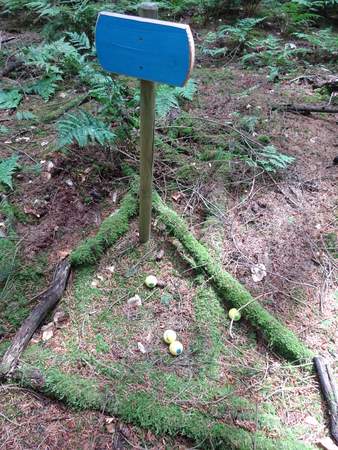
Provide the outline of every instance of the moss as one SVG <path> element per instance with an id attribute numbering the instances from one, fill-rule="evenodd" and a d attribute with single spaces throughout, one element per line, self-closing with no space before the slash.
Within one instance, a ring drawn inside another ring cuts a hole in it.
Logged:
<path id="1" fill-rule="evenodd" d="M 71 253 L 70 258 L 71 264 L 74 266 L 89 265 L 96 263 L 100 258 L 105 250 L 115 243 L 120 237 L 128 231 L 130 218 L 136 214 L 137 208 L 137 201 L 135 193 L 135 189 L 134 186 L 121 202 L 120 208 L 114 213 L 103 221 L 96 236 L 88 238 L 83 242 Z"/>
<path id="2" fill-rule="evenodd" d="M 338 241 L 336 233 L 332 232 L 324 235 L 324 239 L 326 248 L 329 253 L 336 259 L 338 258 Z"/>
<path id="3" fill-rule="evenodd" d="M 56 368 L 43 371 L 35 371 L 35 376 L 38 372 L 44 382 L 39 384 L 40 390 L 64 402 L 68 405 L 80 409 L 92 409 L 103 410 L 107 413 L 118 416 L 125 421 L 149 429 L 157 434 L 166 434 L 172 436 L 181 435 L 193 439 L 197 445 L 202 445 L 206 449 L 230 449 L 247 450 L 255 440 L 257 448 L 264 450 L 279 450 L 288 449 L 293 450 L 310 449 L 310 446 L 292 441 L 279 441 L 266 438 L 264 434 L 260 432 L 253 434 L 243 430 L 217 421 L 198 411 L 187 411 L 175 405 L 169 404 L 163 404 L 151 394 L 138 390 L 134 392 L 117 389 L 113 392 L 109 386 L 98 386 L 95 380 L 64 373 Z M 31 375 L 32 371 L 31 367 L 24 366 L 21 379 L 21 384 L 32 387 Z"/>
<path id="4" fill-rule="evenodd" d="M 213 282 L 217 289 L 220 296 L 232 307 L 238 308 L 245 305 L 252 300 L 251 294 L 235 279 L 227 272 L 223 270 L 220 264 L 212 257 L 207 250 L 189 231 L 187 226 L 183 220 L 178 214 L 163 204 L 159 196 L 155 193 L 154 198 L 154 206 L 160 220 L 175 237 L 180 240 L 182 244 L 195 260 L 197 265 L 203 267 L 208 276 L 212 278 Z M 286 327 L 266 310 L 257 302 L 251 302 L 242 312 L 243 316 L 256 328 L 260 331 L 267 342 L 276 352 L 293 362 L 307 360 L 313 356 L 312 352 L 297 338 L 295 334 Z"/>
<path id="5" fill-rule="evenodd" d="M 194 305 L 196 324 L 196 331 L 195 335 L 197 336 L 194 349 L 197 353 L 197 357 L 202 365 L 202 375 L 206 370 L 209 375 L 217 376 L 219 363 L 219 357 L 223 346 L 221 333 L 220 330 L 220 325 L 226 318 L 214 291 L 209 288 L 201 287 L 194 298 Z"/>

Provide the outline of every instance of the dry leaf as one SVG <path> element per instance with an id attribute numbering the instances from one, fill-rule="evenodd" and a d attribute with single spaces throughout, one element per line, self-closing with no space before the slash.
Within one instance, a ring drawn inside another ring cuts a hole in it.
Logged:
<path id="1" fill-rule="evenodd" d="M 113 434 L 115 431 L 115 419 L 111 417 L 106 417 L 105 419 L 105 423 L 106 431 L 109 433 Z"/>
<path id="2" fill-rule="evenodd" d="M 158 261 L 162 259 L 164 255 L 164 251 L 162 248 L 156 255 L 156 260 Z"/>
<path id="3" fill-rule="evenodd" d="M 55 323 L 51 322 L 41 328 L 42 332 L 42 341 L 45 342 L 52 338 L 54 334 L 54 324 Z"/>
<path id="4" fill-rule="evenodd" d="M 113 266 L 109 266 L 105 269 L 108 271 L 113 274 L 115 271 L 115 266 L 111 265 Z"/>
<path id="5" fill-rule="evenodd" d="M 139 295 L 135 295 L 127 300 L 127 303 L 129 307 L 138 307 L 142 306 L 142 301 Z"/>
<path id="6" fill-rule="evenodd" d="M 64 311 L 60 310 L 58 311 L 56 311 L 53 317 L 53 321 L 56 327 L 57 328 L 61 328 L 65 327 L 65 322 L 67 321 L 68 317 L 68 316 Z"/>
<path id="7" fill-rule="evenodd" d="M 182 193 L 178 192 L 172 194 L 172 199 L 176 202 L 178 202 L 182 197 Z"/>
<path id="8" fill-rule="evenodd" d="M 262 281 L 267 274 L 266 268 L 264 264 L 258 264 L 251 267 L 251 272 L 253 281 L 256 282 Z"/>
<path id="9" fill-rule="evenodd" d="M 143 344 L 139 342 L 137 343 L 139 351 L 144 354 L 147 353 L 147 352 Z"/>

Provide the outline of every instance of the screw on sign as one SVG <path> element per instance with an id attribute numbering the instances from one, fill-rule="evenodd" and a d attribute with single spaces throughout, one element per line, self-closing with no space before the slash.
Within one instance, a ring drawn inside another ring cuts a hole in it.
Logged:
<path id="1" fill-rule="evenodd" d="M 190 76 L 194 62 L 194 43 L 189 25 L 187 25 L 157 20 L 158 14 L 157 3 L 141 3 L 138 9 L 140 17 L 103 12 L 99 14 L 96 27 L 96 46 L 98 58 L 101 65 L 106 71 L 138 78 L 141 82 L 141 112 L 140 139 L 141 143 L 140 162 L 140 202 L 139 223 L 140 243 L 149 241 L 151 224 L 152 194 L 154 138 L 155 104 L 155 83 L 162 83 L 174 86 L 184 86 Z"/>

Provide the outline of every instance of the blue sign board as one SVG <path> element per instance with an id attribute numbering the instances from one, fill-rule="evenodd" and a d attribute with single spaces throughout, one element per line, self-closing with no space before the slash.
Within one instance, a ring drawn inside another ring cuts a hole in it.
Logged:
<path id="1" fill-rule="evenodd" d="M 194 63 L 194 44 L 190 26 L 186 25 L 151 19 L 105 12 L 101 12 L 98 17 L 96 28 L 96 48 L 99 61 L 102 67 L 107 71 L 140 79 L 177 86 L 183 86 L 189 77 Z"/>

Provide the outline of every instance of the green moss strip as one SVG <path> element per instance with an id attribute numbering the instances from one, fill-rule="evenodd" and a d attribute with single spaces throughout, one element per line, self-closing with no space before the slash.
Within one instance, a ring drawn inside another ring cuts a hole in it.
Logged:
<path id="1" fill-rule="evenodd" d="M 75 408 L 104 410 L 106 414 L 117 415 L 124 421 L 151 430 L 157 434 L 166 434 L 172 436 L 180 435 L 191 439 L 206 449 L 219 449 L 246 450 L 252 448 L 255 441 L 257 449 L 266 450 L 301 450 L 309 449 L 313 447 L 294 441 L 279 441 L 266 438 L 262 432 L 250 433 L 243 430 L 217 421 L 198 411 L 186 411 L 175 405 L 164 405 L 152 395 L 142 391 L 128 392 L 117 390 L 113 392 L 106 386 L 100 386 L 92 379 L 81 378 L 77 375 L 66 374 L 55 368 L 48 369 L 43 372 L 21 366 L 21 384 L 36 388 L 32 381 L 32 376 L 40 379 L 40 390 L 58 399 Z"/>
<path id="2" fill-rule="evenodd" d="M 246 304 L 253 299 L 250 293 L 235 279 L 227 272 L 223 270 L 222 266 L 194 236 L 190 233 L 186 224 L 182 218 L 175 212 L 164 204 L 158 195 L 154 194 L 154 207 L 158 215 L 160 221 L 166 226 L 167 230 L 179 240 L 190 255 L 194 258 L 196 265 L 201 267 L 212 279 L 220 296 L 232 307 L 238 308 Z M 278 353 L 287 359 L 293 362 L 306 360 L 313 357 L 312 352 L 298 339 L 296 335 L 262 307 L 259 303 L 254 301 L 241 311 L 243 315 L 254 327 L 260 331 L 270 346 Z"/>
<path id="3" fill-rule="evenodd" d="M 137 198 L 135 194 L 135 186 L 132 186 L 130 192 L 126 194 L 121 203 L 119 209 L 103 221 L 96 235 L 93 237 L 88 238 L 72 251 L 70 258 L 72 266 L 77 266 L 90 265 L 96 263 L 100 258 L 106 249 L 113 245 L 117 240 L 119 238 L 129 230 L 129 220 L 137 213 Z"/>
<path id="4" fill-rule="evenodd" d="M 193 300 L 194 310 L 195 310 L 196 330 L 195 350 L 197 351 L 197 358 L 202 366 L 201 375 L 206 371 L 209 377 L 212 376 L 217 378 L 218 374 L 219 359 L 223 344 L 220 328 L 220 324 L 224 321 L 225 317 L 224 310 L 221 306 L 215 292 L 212 288 L 200 287 L 197 292 Z"/>

